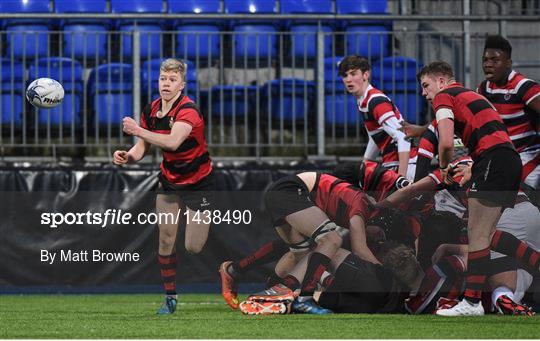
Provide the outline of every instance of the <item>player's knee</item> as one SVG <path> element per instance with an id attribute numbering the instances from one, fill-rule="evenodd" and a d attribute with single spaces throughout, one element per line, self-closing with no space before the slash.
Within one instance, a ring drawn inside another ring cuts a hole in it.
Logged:
<path id="1" fill-rule="evenodd" d="M 175 242 L 175 240 L 176 234 L 160 232 L 159 237 L 159 242 L 160 248 L 167 249 L 173 246 Z"/>
<path id="2" fill-rule="evenodd" d="M 200 243 L 186 240 L 185 245 L 185 249 L 188 253 L 193 254 L 197 254 L 201 252 L 204 246 L 204 243 Z"/>
<path id="3" fill-rule="evenodd" d="M 318 244 L 324 243 L 324 244 L 336 249 L 340 248 L 342 244 L 342 237 L 335 231 L 331 231 L 318 236 L 317 240 L 316 238 Z"/>
<path id="4" fill-rule="evenodd" d="M 332 244 L 334 246 L 340 247 L 342 242 L 342 238 L 340 234 L 341 228 L 334 223 L 330 221 L 326 221 L 317 228 L 312 235 L 313 240 L 318 244 L 324 243 L 328 245 Z"/>

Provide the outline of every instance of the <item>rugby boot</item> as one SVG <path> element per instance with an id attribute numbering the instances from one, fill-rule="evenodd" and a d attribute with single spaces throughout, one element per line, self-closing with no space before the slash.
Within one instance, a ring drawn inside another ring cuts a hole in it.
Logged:
<path id="1" fill-rule="evenodd" d="M 251 301 L 247 300 L 249 301 L 244 301 L 240 303 L 239 308 L 243 314 L 252 315 L 259 315 L 282 314 L 286 314 L 288 311 L 288 305 L 282 302 L 259 301 L 259 302 L 255 301 Z"/>
<path id="2" fill-rule="evenodd" d="M 314 314 L 329 314 L 333 313 L 331 310 L 323 308 L 312 298 L 302 301 L 298 299 L 294 300 L 291 306 L 291 313 Z"/>
<path id="3" fill-rule="evenodd" d="M 281 302 L 292 302 L 294 299 L 294 292 L 289 288 L 282 284 L 277 284 L 270 288 L 257 293 L 253 294 L 248 297 L 248 300 L 255 301 L 260 301 Z"/>
<path id="4" fill-rule="evenodd" d="M 497 299 L 496 303 L 496 307 L 500 314 L 509 315 L 535 316 L 535 312 L 529 307 L 523 304 L 516 303 L 506 295 L 502 295 Z"/>
<path id="5" fill-rule="evenodd" d="M 452 306 L 453 307 L 444 308 L 436 310 L 435 314 L 439 316 L 445 316 L 449 317 L 458 316 L 483 316 L 485 312 L 481 302 L 475 303 L 470 302 L 466 299 L 462 299 L 460 302 Z"/>
<path id="6" fill-rule="evenodd" d="M 177 296 L 175 295 L 168 295 L 165 297 L 165 301 L 158 310 L 157 313 L 159 315 L 173 314 L 176 310 L 177 304 Z"/>
<path id="7" fill-rule="evenodd" d="M 239 305 L 237 294 L 238 290 L 237 289 L 237 285 L 233 277 L 229 274 L 227 270 L 229 266 L 234 262 L 230 261 L 227 261 L 220 264 L 219 270 L 221 281 L 221 292 L 224 299 L 227 304 L 233 309 L 238 309 Z"/>

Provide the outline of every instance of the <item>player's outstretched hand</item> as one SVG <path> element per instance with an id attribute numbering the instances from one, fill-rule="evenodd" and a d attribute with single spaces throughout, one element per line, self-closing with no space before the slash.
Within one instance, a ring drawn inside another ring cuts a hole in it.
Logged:
<path id="1" fill-rule="evenodd" d="M 402 122 L 401 123 L 401 127 L 397 129 L 401 131 L 406 135 L 407 138 L 419 137 L 426 131 L 427 127 L 428 126 L 422 126 L 409 123 L 405 121 L 404 121 Z"/>
<path id="2" fill-rule="evenodd" d="M 123 120 L 123 131 L 127 134 L 136 136 L 138 131 L 140 128 L 136 121 L 130 117 L 124 117 Z"/>
<path id="3" fill-rule="evenodd" d="M 128 154 L 128 152 L 123 150 L 116 150 L 113 154 L 113 163 L 117 165 L 122 165 L 127 163 L 129 159 Z"/>

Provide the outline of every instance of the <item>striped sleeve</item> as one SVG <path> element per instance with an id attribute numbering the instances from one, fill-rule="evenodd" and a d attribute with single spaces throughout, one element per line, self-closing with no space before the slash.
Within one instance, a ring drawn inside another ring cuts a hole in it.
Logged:
<path id="1" fill-rule="evenodd" d="M 388 118 L 396 116 L 394 109 L 392 104 L 389 99 L 385 96 L 379 96 L 372 98 L 369 102 L 368 109 L 369 111 L 381 126 Z"/>

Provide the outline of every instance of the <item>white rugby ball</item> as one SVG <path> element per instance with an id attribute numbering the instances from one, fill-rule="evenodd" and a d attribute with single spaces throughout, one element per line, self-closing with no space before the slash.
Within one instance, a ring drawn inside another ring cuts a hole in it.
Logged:
<path id="1" fill-rule="evenodd" d="M 31 83 L 28 87 L 26 91 L 26 97 L 29 102 L 34 106 L 40 108 L 52 108 L 58 105 L 62 102 L 65 93 L 62 85 L 57 81 L 53 79 L 49 78 L 38 78 Z"/>

